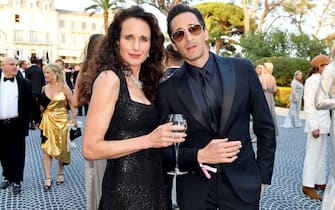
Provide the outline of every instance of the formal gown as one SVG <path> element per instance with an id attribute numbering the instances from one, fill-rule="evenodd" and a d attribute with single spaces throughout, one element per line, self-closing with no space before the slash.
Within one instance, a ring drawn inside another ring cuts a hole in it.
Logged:
<path id="1" fill-rule="evenodd" d="M 284 121 L 284 124 L 280 126 L 286 128 L 295 128 L 302 127 L 303 125 L 300 118 L 301 102 L 302 102 L 303 92 L 304 87 L 303 84 L 294 79 L 291 83 L 290 105 L 289 111 Z M 296 96 L 296 101 L 294 100 L 294 96 Z"/>
<path id="2" fill-rule="evenodd" d="M 332 127 L 333 125 L 332 132 L 332 157 L 331 155 L 332 161 L 332 165 L 327 184 L 323 197 L 322 204 L 322 210 L 331 210 L 335 209 L 335 132 L 335 115 L 334 117 L 335 109 L 335 101 L 334 103 L 335 95 L 335 63 L 334 60 L 331 64 L 327 65 L 323 71 L 319 90 L 317 94 L 316 101 L 316 107 L 319 109 L 332 109 Z"/>
<path id="3" fill-rule="evenodd" d="M 272 117 L 275 128 L 276 136 L 280 135 L 279 134 L 279 129 L 278 125 L 277 118 L 275 110 L 275 103 L 273 94 L 275 86 L 268 86 L 267 89 L 264 90 L 264 94 L 270 110 Z"/>
<path id="4" fill-rule="evenodd" d="M 99 209 L 124 210 L 165 210 L 167 205 L 163 179 L 160 150 L 156 149 L 147 149 L 115 159 L 108 159 L 102 185 L 102 197 L 100 202 Z M 124 75 L 123 73 L 117 73 L 120 79 L 120 91 L 118 100 L 116 104 L 114 113 L 109 126 L 105 135 L 105 140 L 120 140 L 145 135 L 152 131 L 158 124 L 158 111 L 155 105 L 146 105 L 131 100 Z"/>
<path id="5" fill-rule="evenodd" d="M 41 147 L 47 154 L 53 157 L 59 161 L 65 164 L 70 164 L 70 153 L 67 146 L 68 135 L 69 115 L 67 109 L 67 100 L 65 94 L 61 91 L 57 96 L 50 100 L 42 114 L 42 119 L 39 128 L 41 129 L 42 141 Z M 46 97 L 45 93 L 43 92 L 41 97 Z"/>

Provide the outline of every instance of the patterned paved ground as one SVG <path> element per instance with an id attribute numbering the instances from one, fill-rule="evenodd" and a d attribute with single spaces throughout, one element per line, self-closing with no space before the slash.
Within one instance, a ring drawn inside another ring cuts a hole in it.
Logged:
<path id="1" fill-rule="evenodd" d="M 26 140 L 27 143 L 24 181 L 21 195 L 13 196 L 11 188 L 4 190 L 0 190 L 0 210 L 14 209 L 52 209 L 59 210 L 86 209 L 84 160 L 81 155 L 81 139 L 77 140 L 78 147 L 73 150 L 72 155 L 72 163 L 65 168 L 65 181 L 63 185 L 57 186 L 53 184 L 50 192 L 45 193 L 42 189 L 44 176 L 42 167 L 39 131 L 31 131 L 30 135 Z M 309 199 L 301 192 L 301 178 L 303 163 L 306 136 L 303 131 L 303 128 L 295 129 L 285 129 L 281 128 L 280 135 L 277 141 L 277 149 L 276 158 L 273 181 L 272 185 L 267 188 L 261 201 L 261 210 L 319 210 L 322 202 Z M 56 179 L 57 169 L 57 162 L 53 162 L 53 178 Z M 279 124 L 283 123 L 283 117 L 278 117 Z"/>

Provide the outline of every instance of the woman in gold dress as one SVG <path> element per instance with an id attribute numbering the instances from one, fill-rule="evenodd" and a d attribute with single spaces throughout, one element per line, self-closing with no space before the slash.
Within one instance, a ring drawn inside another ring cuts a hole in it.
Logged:
<path id="1" fill-rule="evenodd" d="M 42 140 L 41 146 L 43 151 L 43 163 L 45 175 L 44 191 L 50 190 L 52 182 L 51 174 L 52 158 L 58 159 L 59 164 L 58 173 L 56 181 L 56 185 L 62 184 L 64 180 L 64 165 L 70 164 L 70 153 L 68 149 L 68 126 L 70 122 L 70 117 L 67 108 L 69 104 L 72 114 L 72 123 L 77 127 L 76 113 L 73 104 L 72 93 L 70 89 L 64 81 L 63 74 L 60 67 L 56 64 L 49 64 L 44 68 L 44 73 L 47 84 L 42 89 L 42 102 L 41 104 L 43 108 L 42 119 L 40 125 Z"/>

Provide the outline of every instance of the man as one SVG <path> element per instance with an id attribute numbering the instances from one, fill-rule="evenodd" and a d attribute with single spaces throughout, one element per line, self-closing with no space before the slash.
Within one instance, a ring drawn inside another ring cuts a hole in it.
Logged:
<path id="1" fill-rule="evenodd" d="M 18 75 L 20 75 L 24 78 L 26 78 L 25 73 L 26 69 L 30 66 L 28 66 L 28 62 L 25 60 L 20 60 L 19 63 L 19 70 Z"/>
<path id="2" fill-rule="evenodd" d="M 31 65 L 30 67 L 26 69 L 26 73 L 25 74 L 27 79 L 31 81 L 32 88 L 32 92 L 35 97 L 39 97 L 41 93 L 42 88 L 45 84 L 45 79 L 42 68 L 38 66 L 38 60 L 36 56 L 32 56 L 30 60 L 31 61 Z"/>
<path id="3" fill-rule="evenodd" d="M 25 157 L 25 138 L 28 134 L 29 120 L 29 112 L 33 113 L 34 120 L 38 121 L 40 113 L 39 107 L 32 94 L 30 82 L 17 75 L 17 61 L 13 58 L 4 58 L 2 65 L 2 72 L 0 72 L 0 131 L 1 135 L 0 148 L 0 158 L 3 171 L 3 180 L 0 187 L 2 190 L 12 185 L 14 194 L 17 194 L 21 192 L 21 182 L 23 181 L 23 177 Z"/>
<path id="4" fill-rule="evenodd" d="M 270 184 L 273 170 L 275 147 L 275 131 L 271 115 L 259 80 L 250 61 L 240 58 L 223 58 L 209 52 L 206 43 L 208 39 L 208 33 L 202 15 L 197 9 L 179 4 L 170 10 L 167 18 L 168 32 L 175 48 L 184 58 L 185 62 L 175 74 L 160 85 L 158 104 L 161 115 L 161 122 L 165 121 L 169 113 L 183 113 L 187 121 L 187 138 L 180 146 L 179 157 L 179 166 L 181 170 L 188 171 L 186 175 L 177 176 L 177 201 L 181 210 L 227 209 L 246 210 L 255 210 L 259 208 L 261 188 L 265 184 Z M 250 114 L 254 120 L 254 130 L 258 140 L 256 159 L 251 143 L 249 131 Z M 163 150 L 164 160 L 166 164 L 166 170 L 171 170 L 174 164 L 173 148 Z"/>
<path id="5" fill-rule="evenodd" d="M 43 71 L 41 67 L 39 66 L 38 65 L 39 60 L 38 59 L 36 56 L 32 56 L 30 60 L 31 64 L 31 66 L 30 67 L 26 69 L 25 73 L 26 79 L 30 80 L 32 89 L 33 96 L 35 97 L 36 101 L 37 101 L 39 97 L 40 99 L 42 88 L 45 84 L 45 79 Z M 34 120 L 31 120 L 31 122 L 30 129 L 34 130 L 35 128 L 35 124 Z"/>
<path id="6" fill-rule="evenodd" d="M 330 131 L 330 127 L 331 123 L 329 110 L 317 110 L 315 106 L 316 93 L 319 87 L 322 70 L 331 62 L 329 57 L 325 55 L 318 55 L 313 58 L 311 62 L 311 69 L 305 82 L 304 91 L 304 110 L 306 115 L 305 126 L 305 131 L 307 135 L 306 150 L 302 179 L 302 192 L 313 199 L 322 200 L 321 196 L 316 192 L 315 188 L 325 190 L 326 184 L 326 171 L 327 139 L 327 135 Z"/>

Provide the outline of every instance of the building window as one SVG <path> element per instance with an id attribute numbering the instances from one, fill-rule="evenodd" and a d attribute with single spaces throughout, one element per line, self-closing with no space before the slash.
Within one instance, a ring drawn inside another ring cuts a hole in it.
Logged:
<path id="1" fill-rule="evenodd" d="M 30 31 L 29 34 L 29 41 L 34 43 L 37 42 L 38 38 L 37 40 L 37 32 L 35 31 Z"/>
<path id="2" fill-rule="evenodd" d="M 21 41 L 23 41 L 23 35 L 22 31 L 16 30 L 14 32 L 14 40 L 18 42 Z"/>
<path id="3" fill-rule="evenodd" d="M 44 2 L 44 3 L 43 7 L 44 11 L 50 11 L 50 4 L 48 2 Z"/>
<path id="4" fill-rule="evenodd" d="M 60 28 L 64 28 L 65 24 L 65 21 L 63 20 L 59 20 L 59 26 Z"/>
<path id="5" fill-rule="evenodd" d="M 27 9 L 36 9 L 36 8 L 38 5 L 36 0 L 27 0 Z"/>
<path id="6" fill-rule="evenodd" d="M 96 30 L 96 23 L 92 23 L 92 30 Z"/>
<path id="7" fill-rule="evenodd" d="M 21 6 L 21 0 L 15 0 L 14 3 L 14 8 L 20 8 Z"/>
<path id="8" fill-rule="evenodd" d="M 82 22 L 82 29 L 85 30 L 86 28 L 86 22 Z"/>
<path id="9" fill-rule="evenodd" d="M 50 41 L 50 37 L 48 31 L 45 35 L 45 39 L 46 43 L 49 43 Z"/>
<path id="10" fill-rule="evenodd" d="M 65 34 L 62 34 L 61 37 L 61 43 L 65 43 L 66 42 L 66 38 Z"/>
<path id="11" fill-rule="evenodd" d="M 20 22 L 20 15 L 19 14 L 15 14 L 15 18 L 14 16 L 15 20 L 15 22 L 18 23 Z"/>

